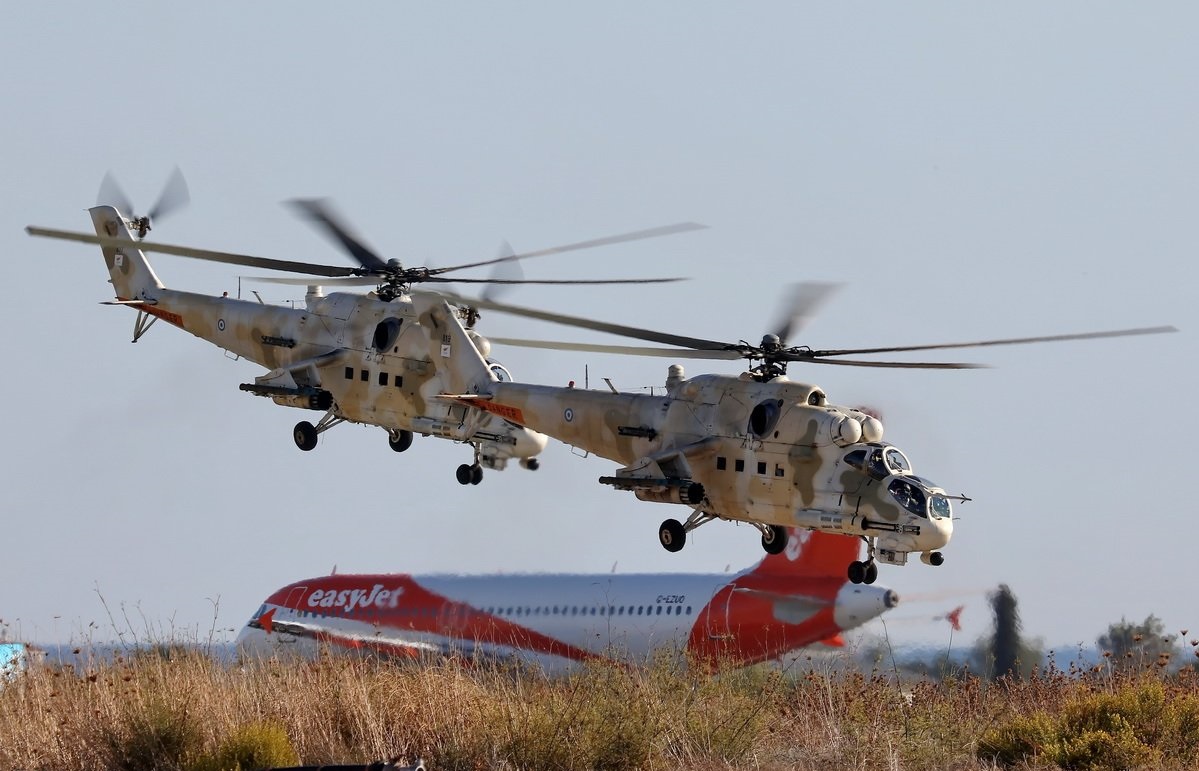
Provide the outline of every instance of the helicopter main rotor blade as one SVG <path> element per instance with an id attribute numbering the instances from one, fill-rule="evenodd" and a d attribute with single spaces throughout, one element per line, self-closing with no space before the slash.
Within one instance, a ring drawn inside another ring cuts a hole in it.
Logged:
<path id="1" fill-rule="evenodd" d="M 136 249 L 215 262 L 320 276 L 338 277 L 359 275 L 362 269 L 339 266 L 331 266 L 275 259 L 174 245 L 131 240 L 31 226 L 27 226 L 26 231 L 29 235 L 118 248 Z"/>
<path id="2" fill-rule="evenodd" d="M 283 285 L 306 286 L 319 285 L 323 287 L 344 286 L 368 286 L 375 287 L 380 284 L 380 278 L 372 276 L 361 276 L 335 277 L 322 281 L 315 281 L 309 278 L 296 278 L 265 276 L 241 276 L 243 280 L 251 282 Z"/>
<path id="3" fill-rule="evenodd" d="M 825 358 L 786 354 L 781 356 L 776 355 L 771 358 L 782 361 L 863 367 L 884 368 L 939 369 L 984 369 L 990 366 L 982 364 L 961 362 L 913 362 L 877 361 Z"/>
<path id="4" fill-rule="evenodd" d="M 421 280 L 436 283 L 463 283 L 497 285 L 518 285 L 527 284 L 560 285 L 581 284 L 579 285 L 669 283 L 689 280 L 682 277 L 631 279 L 541 279 L 459 278 L 435 276 L 431 276 Z"/>
<path id="5" fill-rule="evenodd" d="M 358 240 L 332 211 L 326 200 L 319 199 L 295 199 L 289 202 L 293 207 L 313 221 L 330 235 L 356 260 L 369 271 L 378 273 L 387 272 L 387 263 L 372 250 Z"/>
<path id="6" fill-rule="evenodd" d="M 147 214 L 151 221 L 184 207 L 190 202 L 190 195 L 188 187 L 180 168 L 176 166 L 165 184 L 163 189 L 154 205 Z"/>
<path id="7" fill-rule="evenodd" d="M 1011 345 L 1091 339 L 1097 339 L 1169 333 L 1178 332 L 1177 328 L 1170 326 L 1151 327 L 1069 334 L 988 340 L 971 342 L 887 347 L 848 349 L 816 350 L 808 352 L 805 357 L 829 357 L 833 356 L 963 348 Z"/>
<path id="8" fill-rule="evenodd" d="M 788 300 L 783 307 L 786 314 L 774 326 L 774 333 L 784 345 L 795 334 L 799 332 L 837 290 L 842 284 L 827 282 L 800 282 L 792 285 Z"/>
<path id="9" fill-rule="evenodd" d="M 431 275 L 529 258 L 544 256 L 614 244 L 634 241 L 705 229 L 707 226 L 692 222 L 684 222 L 585 241 L 517 254 L 512 254 L 487 260 L 434 269 L 430 271 Z"/>
<path id="10" fill-rule="evenodd" d="M 134 217 L 133 204 L 110 171 L 103 177 L 97 198 L 97 205 L 106 205 L 114 207 L 126 217 Z"/>
<path id="11" fill-rule="evenodd" d="M 688 359 L 735 360 L 744 358 L 738 350 L 702 350 L 683 348 L 657 348 L 615 345 L 594 344 L 495 337 L 486 337 L 491 343 L 519 347 L 556 350 L 659 357 Z"/>
<path id="12" fill-rule="evenodd" d="M 440 296 L 465 304 L 509 314 L 580 328 L 603 332 L 658 343 L 702 350 L 737 350 L 738 346 L 722 342 L 676 335 L 651 330 L 604 322 L 504 304 L 480 298 L 475 299 L 444 293 Z"/>

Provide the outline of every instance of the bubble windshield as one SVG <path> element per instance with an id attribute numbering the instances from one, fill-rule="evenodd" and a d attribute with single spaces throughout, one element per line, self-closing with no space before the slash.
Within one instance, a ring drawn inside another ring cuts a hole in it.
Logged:
<path id="1" fill-rule="evenodd" d="M 939 495 L 933 495 L 930 500 L 929 512 L 933 519 L 951 518 L 952 514 L 952 508 L 951 503 L 945 496 Z"/>

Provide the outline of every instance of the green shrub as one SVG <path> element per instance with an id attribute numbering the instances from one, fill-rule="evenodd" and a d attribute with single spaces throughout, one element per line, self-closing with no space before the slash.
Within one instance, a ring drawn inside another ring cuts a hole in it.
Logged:
<path id="1" fill-rule="evenodd" d="M 1069 701 L 1057 716 L 1041 711 L 1014 718 L 1006 724 L 986 732 L 978 743 L 978 756 L 1007 765 L 1044 762 L 1068 769 L 1103 771 L 1161 765 L 1165 760 L 1180 767 L 1189 767 L 1199 761 L 1199 698 L 1191 694 L 1168 694 L 1160 681 L 1127 686 L 1115 693 L 1092 694 Z"/>
<path id="2" fill-rule="evenodd" d="M 239 728 L 221 742 L 215 752 L 203 756 L 190 766 L 190 771 L 257 771 L 263 769 L 298 765 L 299 758 L 283 726 L 276 723 L 252 723 Z"/>

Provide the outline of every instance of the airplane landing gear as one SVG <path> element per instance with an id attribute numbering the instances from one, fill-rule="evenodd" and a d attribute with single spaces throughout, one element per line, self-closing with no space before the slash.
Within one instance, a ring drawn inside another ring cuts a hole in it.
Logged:
<path id="1" fill-rule="evenodd" d="M 413 441 L 413 432 L 406 430 L 401 429 L 397 430 L 389 430 L 389 445 L 394 452 L 403 452 L 411 446 Z"/>
<path id="2" fill-rule="evenodd" d="M 456 479 L 462 485 L 477 485 L 483 480 L 483 471 L 481 466 L 477 463 L 472 465 L 464 464 L 460 465 L 456 471 Z"/>

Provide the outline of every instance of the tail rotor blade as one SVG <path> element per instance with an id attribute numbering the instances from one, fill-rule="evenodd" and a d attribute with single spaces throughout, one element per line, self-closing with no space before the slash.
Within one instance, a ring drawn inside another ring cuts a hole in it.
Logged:
<path id="1" fill-rule="evenodd" d="M 112 206 L 118 210 L 124 217 L 134 217 L 134 212 L 132 203 L 111 172 L 105 174 L 100 187 L 97 198 L 97 204 Z"/>
<path id="2" fill-rule="evenodd" d="M 180 168 L 176 166 L 167 181 L 157 201 L 147 214 L 151 221 L 185 207 L 190 201 L 190 194 L 188 186 Z"/>

